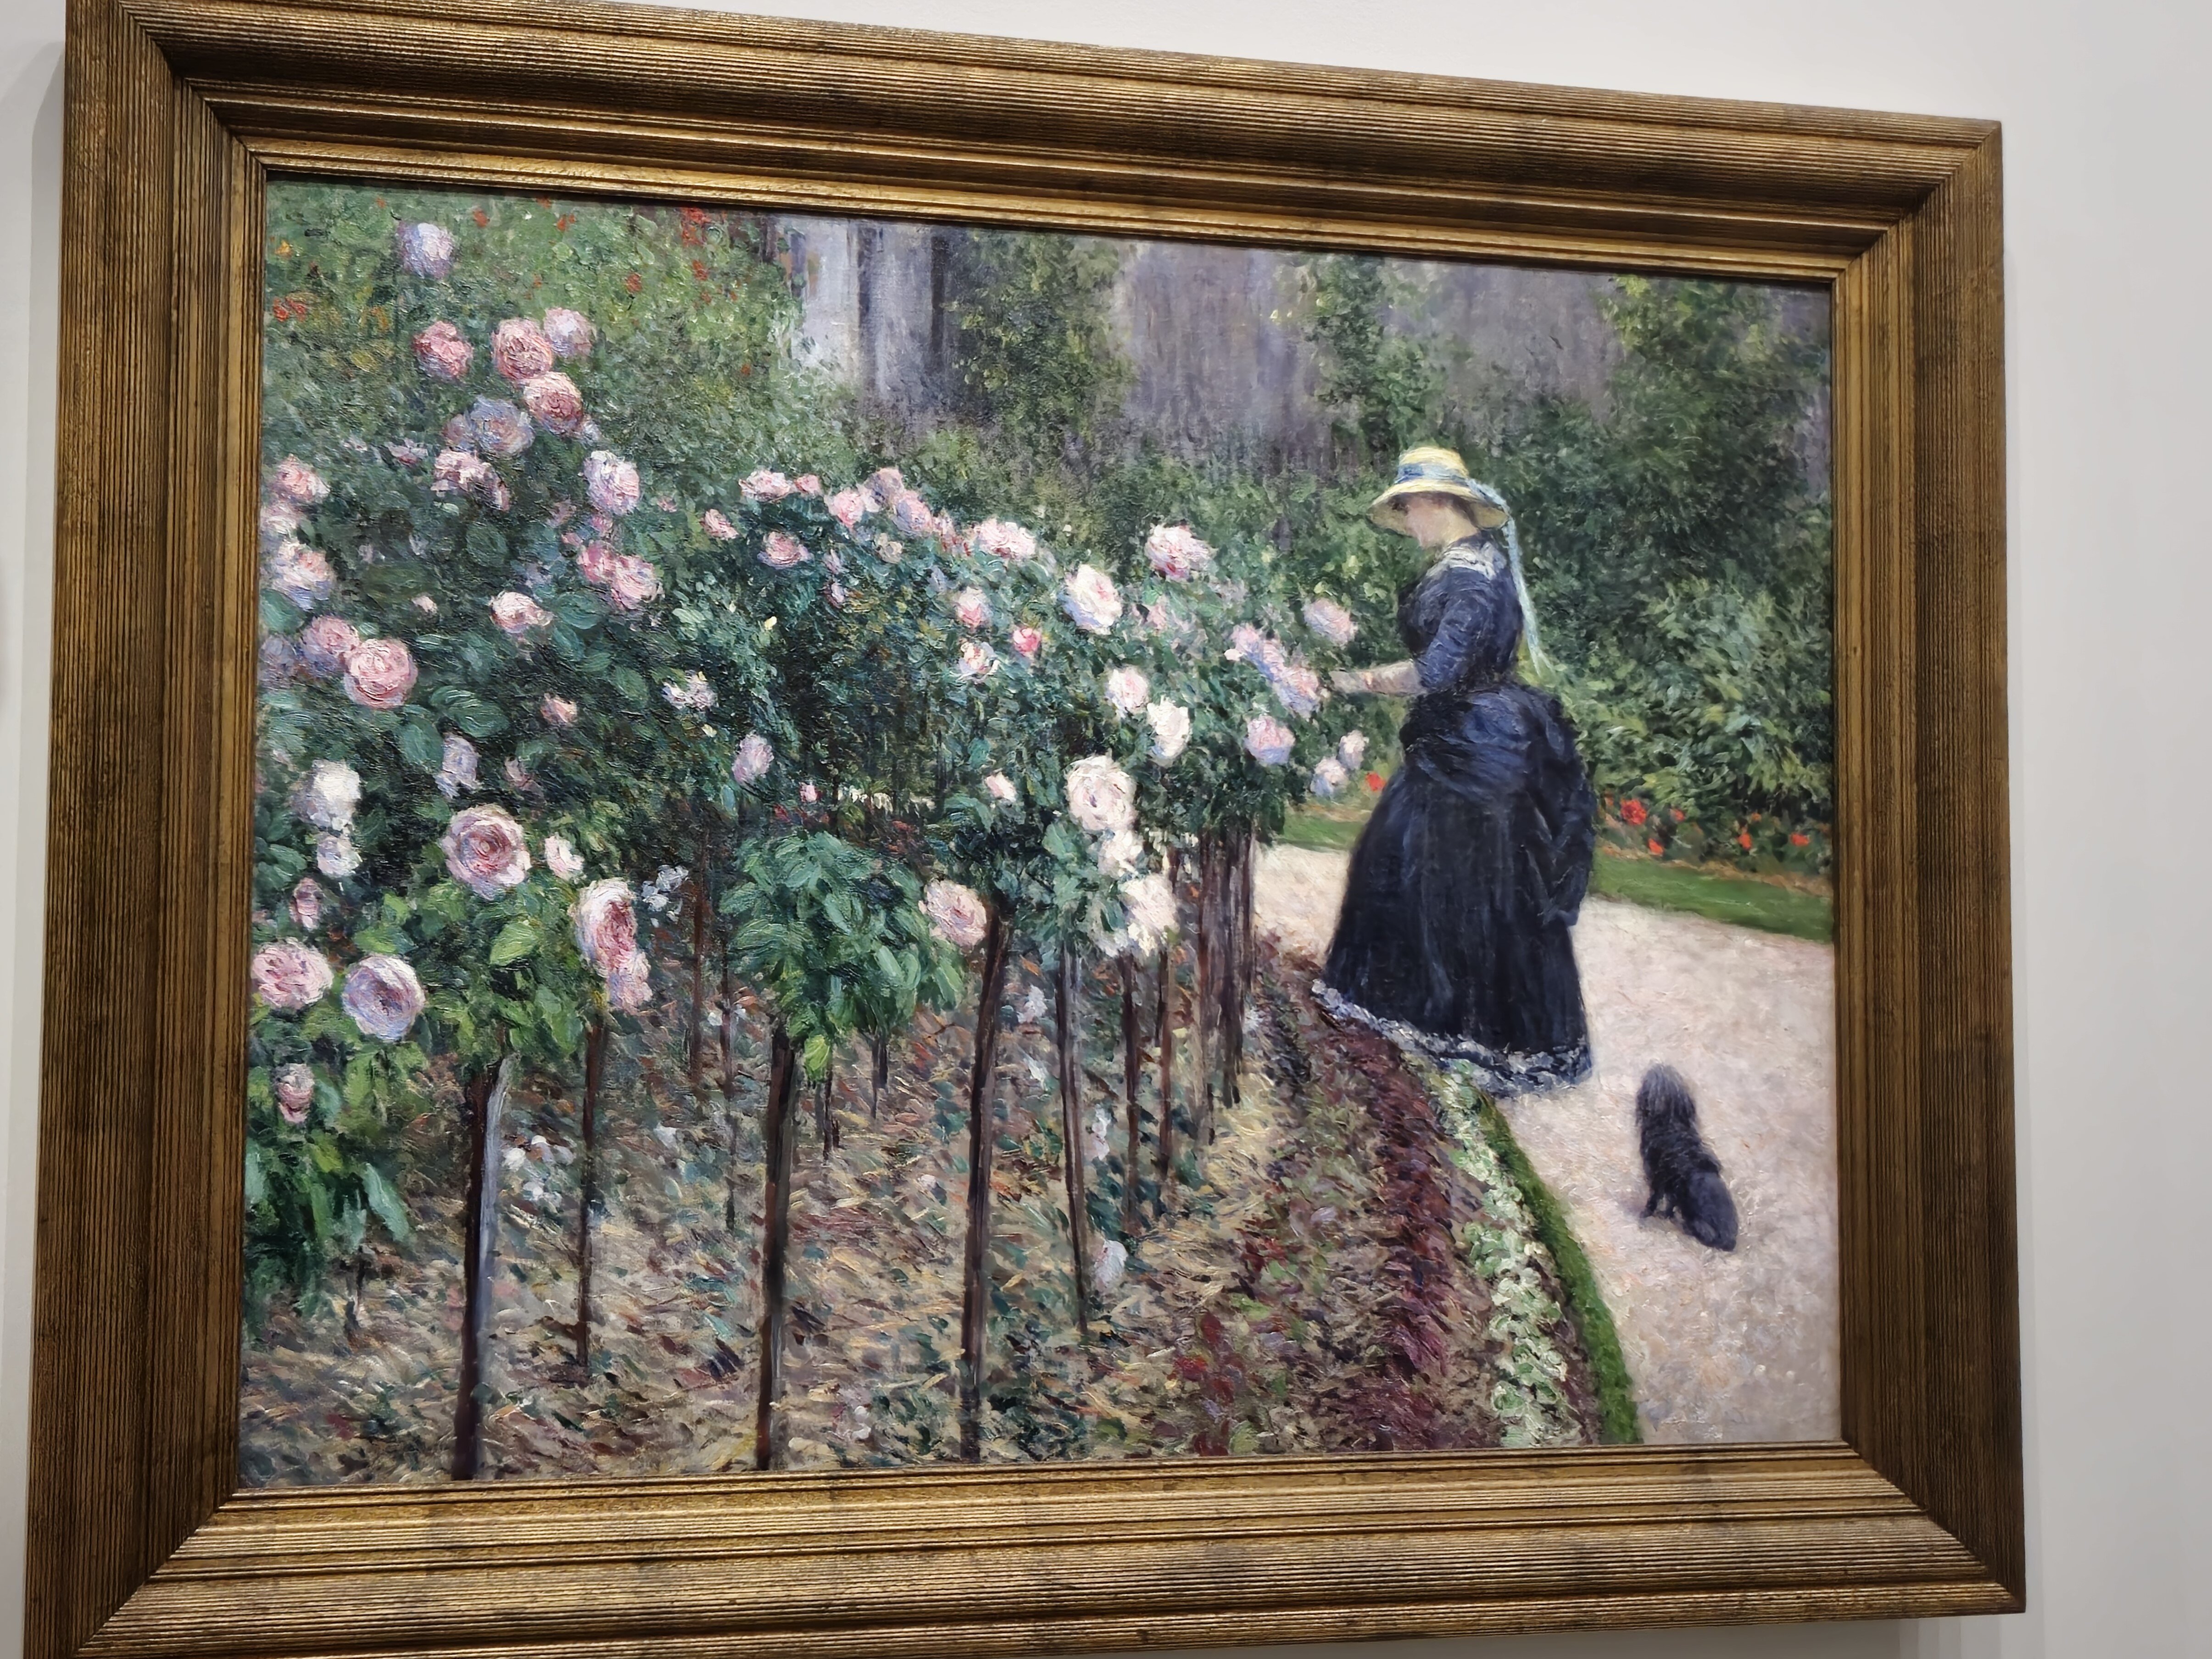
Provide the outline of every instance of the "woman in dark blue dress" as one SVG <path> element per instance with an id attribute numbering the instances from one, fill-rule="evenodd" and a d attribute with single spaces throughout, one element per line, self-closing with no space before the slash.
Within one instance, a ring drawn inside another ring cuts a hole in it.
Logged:
<path id="1" fill-rule="evenodd" d="M 1346 895 L 1317 994 L 1334 1014 L 1366 1023 L 1437 1058 L 1467 1061 L 1492 1094 L 1530 1092 L 1572 1084 L 1589 1075 L 1592 1060 L 1571 932 L 1587 885 L 1594 846 L 1594 799 L 1571 726 L 1556 698 L 1519 678 L 1516 655 L 1530 619 L 1509 514 L 1501 496 L 1468 478 L 1456 453 L 1427 447 L 1401 456 L 1397 479 L 1373 506 L 1376 522 L 1414 536 L 1437 555 L 1429 572 L 1402 598 L 1398 620 L 1412 660 L 1338 675 L 1340 690 L 1414 697 L 1401 733 L 1404 756 L 1352 853 Z"/>

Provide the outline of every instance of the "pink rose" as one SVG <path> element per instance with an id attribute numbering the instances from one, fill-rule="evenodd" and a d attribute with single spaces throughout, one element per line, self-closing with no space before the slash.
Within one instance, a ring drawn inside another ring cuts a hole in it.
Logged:
<path id="1" fill-rule="evenodd" d="M 280 1114 L 288 1123 L 296 1126 L 306 1123 L 315 1091 L 315 1079 L 313 1069 L 305 1064 L 294 1063 L 279 1067 L 274 1076 L 274 1091 Z"/>
<path id="2" fill-rule="evenodd" d="M 304 514 L 295 503 L 282 499 L 271 498 L 264 501 L 258 510 L 258 526 L 264 548 L 271 548 L 293 536 L 304 522 Z"/>
<path id="3" fill-rule="evenodd" d="M 594 450 L 586 459 L 583 471 L 588 500 L 598 512 L 616 516 L 626 515 L 635 508 L 641 498 L 641 483 L 635 465 L 607 450 Z"/>
<path id="4" fill-rule="evenodd" d="M 872 510 L 866 496 L 859 490 L 848 489 L 841 490 L 828 498 L 826 507 L 832 517 L 848 531 L 855 527 L 862 517 Z"/>
<path id="5" fill-rule="evenodd" d="M 319 884 L 310 877 L 301 878 L 295 885 L 289 902 L 289 910 L 295 922 L 304 930 L 313 932 L 318 926 L 321 918 L 322 891 Z"/>
<path id="6" fill-rule="evenodd" d="M 969 887 L 946 879 L 930 882 L 925 889 L 923 909 L 933 932 L 961 951 L 971 949 L 982 941 L 988 927 L 988 911 L 981 896 Z"/>
<path id="7" fill-rule="evenodd" d="M 468 431 L 477 448 L 488 454 L 510 458 L 520 454 L 528 448 L 536 436 L 529 416 L 514 404 L 505 400 L 480 398 L 475 401 L 466 416 Z"/>
<path id="8" fill-rule="evenodd" d="M 1294 737 L 1289 728 L 1270 716 L 1255 715 L 1248 722 L 1244 746 L 1255 759 L 1267 766 L 1281 765 L 1289 759 L 1294 744 Z"/>
<path id="9" fill-rule="evenodd" d="M 760 468 L 748 475 L 740 483 L 741 492 L 750 502 L 771 502 L 783 499 L 792 494 L 795 487 L 790 479 L 781 473 L 767 468 Z"/>
<path id="10" fill-rule="evenodd" d="M 614 548 L 603 542 L 592 541 L 579 550 L 576 560 L 577 573 L 581 579 L 595 586 L 605 586 L 611 580 L 620 556 Z"/>
<path id="11" fill-rule="evenodd" d="M 1017 652 L 1024 659 L 1032 660 L 1037 656 L 1043 642 L 1043 636 L 1037 628 L 1024 624 L 1012 629 L 1010 635 L 1010 642 Z"/>
<path id="12" fill-rule="evenodd" d="M 1211 561 L 1213 550 L 1186 526 L 1155 526 L 1147 538 L 1146 551 L 1152 568 L 1171 581 L 1187 580 L 1196 570 Z"/>
<path id="13" fill-rule="evenodd" d="M 583 961 L 605 978 L 637 954 L 635 903 L 626 879 L 610 878 L 591 884 L 580 893 L 572 908 L 575 941 Z"/>
<path id="14" fill-rule="evenodd" d="M 299 666 L 299 653 L 292 640 L 283 635 L 272 635 L 263 638 L 259 649 L 258 684 L 264 689 L 274 690 L 284 689 L 291 684 Z"/>
<path id="15" fill-rule="evenodd" d="M 501 376 L 519 384 L 552 370 L 556 357 L 552 344 L 535 321 L 522 317 L 501 320 L 494 331 L 491 345 L 492 365 Z"/>
<path id="16" fill-rule="evenodd" d="M 1022 562 L 1034 556 L 1036 551 L 1035 535 L 1019 525 L 992 517 L 975 526 L 970 533 L 968 544 L 977 556 L 990 555 L 1009 562 Z"/>
<path id="17" fill-rule="evenodd" d="M 404 268 L 415 276 L 441 280 L 449 275 L 455 252 L 453 236 L 443 225 L 434 222 L 417 222 L 397 228 L 398 254 Z"/>
<path id="18" fill-rule="evenodd" d="M 394 462 L 405 465 L 416 465 L 428 459 L 431 452 L 423 445 L 414 441 L 403 439 L 386 444 L 386 451 Z"/>
<path id="19" fill-rule="evenodd" d="M 277 1012 L 296 1012 L 316 1003 L 333 984 L 333 969 L 322 952 L 299 940 L 280 939 L 263 946 L 251 959 L 250 974 L 254 990 L 264 1006 Z"/>
<path id="20" fill-rule="evenodd" d="M 594 343 L 596 330 L 587 318 L 574 310 L 563 307 L 550 307 L 544 315 L 541 332 L 557 356 L 564 360 L 588 355 Z"/>
<path id="21" fill-rule="evenodd" d="M 882 511 L 906 490 L 905 482 L 899 469 L 895 466 L 887 466 L 878 470 L 859 487 L 871 512 Z"/>
<path id="22" fill-rule="evenodd" d="M 318 836 L 315 848 L 316 866 L 323 874 L 334 879 L 343 879 L 355 874 L 360 868 L 361 860 L 359 851 L 348 833 L 343 830 Z"/>
<path id="23" fill-rule="evenodd" d="M 394 709 L 403 705 L 417 677 L 416 666 L 405 642 L 390 637 L 365 640 L 347 656 L 343 686 L 347 696 L 358 705 L 376 709 Z"/>
<path id="24" fill-rule="evenodd" d="M 619 1012 L 637 1012 L 648 1005 L 651 994 L 649 963 L 643 952 L 635 952 L 618 964 L 605 978 L 606 992 L 611 1007 Z"/>
<path id="25" fill-rule="evenodd" d="M 794 488 L 800 493 L 811 496 L 818 497 L 822 495 L 823 488 L 818 476 L 808 472 L 793 480 Z"/>
<path id="26" fill-rule="evenodd" d="M 1287 711 L 1302 719 L 1310 715 L 1319 708 L 1323 694 L 1318 673 L 1305 663 L 1294 661 L 1285 664 L 1270 677 L 1271 685 Z"/>
<path id="27" fill-rule="evenodd" d="M 366 957 L 349 971 L 340 1001 L 363 1036 L 393 1043 L 402 1039 L 426 1005 L 426 997 L 412 967 L 403 958 L 388 954 Z"/>
<path id="28" fill-rule="evenodd" d="M 544 841 L 543 850 L 547 866 L 556 877 L 564 881 L 572 882 L 583 872 L 585 863 L 567 837 L 549 835 Z"/>
<path id="29" fill-rule="evenodd" d="M 756 732 L 749 734 L 738 744 L 731 768 L 732 780 L 740 786 L 749 786 L 763 777 L 775 761 L 774 750 L 767 740 Z"/>
<path id="30" fill-rule="evenodd" d="M 530 596 L 519 592 L 508 591 L 499 593 L 488 602 L 495 626 L 510 637 L 520 638 L 531 629 L 551 625 L 555 618 Z"/>
<path id="31" fill-rule="evenodd" d="M 740 533 L 738 529 L 719 508 L 709 508 L 702 516 L 702 527 L 709 537 L 719 541 L 729 541 L 738 538 Z"/>
<path id="32" fill-rule="evenodd" d="M 761 563 L 773 569 L 787 570 L 809 560 L 811 555 L 802 542 L 787 532 L 778 531 L 768 534 L 757 556 Z"/>
<path id="33" fill-rule="evenodd" d="M 570 436 L 580 429 L 585 418 L 585 406 L 580 392 L 568 375 L 558 372 L 550 372 L 530 379 L 523 386 L 525 404 L 531 417 L 550 431 Z"/>
<path id="34" fill-rule="evenodd" d="M 314 469 L 294 456 L 287 456 L 273 471 L 269 487 L 270 495 L 303 507 L 314 505 L 327 498 L 329 485 Z"/>
<path id="35" fill-rule="evenodd" d="M 460 381 L 469 372 L 473 363 L 473 346 L 457 327 L 447 320 L 437 319 L 414 337 L 413 349 L 420 368 L 434 379 L 449 383 Z"/>
<path id="36" fill-rule="evenodd" d="M 925 498 L 913 490 L 902 490 L 893 498 L 890 507 L 894 525 L 902 534 L 916 537 L 933 532 L 939 527 L 934 514 Z"/>
<path id="37" fill-rule="evenodd" d="M 579 713 L 577 702 L 546 693 L 541 699 L 540 709 L 541 716 L 548 724 L 558 727 L 568 727 L 574 725 Z"/>
<path id="38" fill-rule="evenodd" d="M 634 556 L 622 555 L 615 557 L 606 580 L 606 589 L 610 603 L 619 611 L 635 611 L 663 592 L 655 568 L 649 562 Z"/>
<path id="39" fill-rule="evenodd" d="M 447 854 L 447 866 L 453 877 L 483 898 L 492 899 L 521 884 L 532 865 L 526 838 L 519 823 L 501 808 L 488 805 L 468 808 L 455 813 L 439 844 Z"/>
<path id="40" fill-rule="evenodd" d="M 989 627 L 993 620 L 993 611 L 988 596 L 978 588 L 969 587 L 953 595 L 952 606 L 955 617 L 961 625 L 971 629 L 981 630 Z"/>
<path id="41" fill-rule="evenodd" d="M 509 787 L 519 793 L 528 792 L 536 787 L 534 777 L 520 760 L 514 757 L 509 757 L 502 763 L 502 775 Z"/>
<path id="42" fill-rule="evenodd" d="M 841 581 L 832 580 L 825 589 L 825 596 L 831 607 L 841 611 L 847 606 L 849 598 L 848 591 Z"/>
<path id="43" fill-rule="evenodd" d="M 1011 779 L 1002 772 L 995 772 L 987 776 L 983 781 L 987 793 L 994 800 L 1003 804 L 1012 804 L 1018 798 L 1017 787 Z"/>
<path id="44" fill-rule="evenodd" d="M 440 452 L 434 464 L 432 489 L 434 494 L 465 494 L 504 512 L 512 503 L 507 483 L 489 464 L 466 449 L 450 447 Z M 465 424 L 465 417 L 455 417 Z"/>
<path id="45" fill-rule="evenodd" d="M 811 805 L 817 803 L 819 799 L 819 792 L 817 787 L 811 781 L 802 782 L 799 789 L 799 797 L 802 803 Z"/>
<path id="46" fill-rule="evenodd" d="M 320 550 L 296 540 L 283 541 L 263 562 L 264 586 L 283 597 L 301 611 L 310 611 L 329 599 L 335 587 L 335 574 L 326 556 Z"/>
<path id="47" fill-rule="evenodd" d="M 326 615 L 312 619 L 300 635 L 299 646 L 301 661 L 309 672 L 324 678 L 334 678 L 343 672 L 346 657 L 362 643 L 362 636 L 352 624 L 335 616 Z"/>
<path id="48" fill-rule="evenodd" d="M 1340 647 L 1350 643 L 1358 633 L 1356 622 L 1344 607 L 1325 599 L 1316 598 L 1304 606 L 1303 617 L 1308 627 L 1334 645 Z"/>

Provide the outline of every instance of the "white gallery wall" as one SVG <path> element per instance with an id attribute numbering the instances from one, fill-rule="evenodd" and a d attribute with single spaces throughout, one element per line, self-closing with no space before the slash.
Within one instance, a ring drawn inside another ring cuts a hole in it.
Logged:
<path id="1" fill-rule="evenodd" d="M 1081 5 L 962 0 L 755 0 L 753 9 L 849 21 L 1625 89 L 1995 118 L 2005 124 L 2014 915 L 2024 1358 L 2031 1609 L 2003 1620 L 1426 1643 L 1298 1652 L 1607 1659 L 1632 1655 L 1844 1658 L 2212 1655 L 2212 1435 L 2206 1431 L 2212 1264 L 2212 340 L 2207 75 L 2212 75 L 2212 5 L 2001 0 L 1584 0 L 1571 6 L 1463 0 L 1091 0 Z M 0 0 L 0 1659 L 21 1645 L 53 500 L 63 0 Z"/>

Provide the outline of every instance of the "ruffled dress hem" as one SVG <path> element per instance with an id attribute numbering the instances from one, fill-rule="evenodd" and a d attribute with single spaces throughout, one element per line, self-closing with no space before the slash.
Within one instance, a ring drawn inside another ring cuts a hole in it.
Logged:
<path id="1" fill-rule="evenodd" d="M 1586 1039 L 1568 1048 L 1540 1054 L 1517 1054 L 1494 1048 L 1471 1037 L 1429 1032 L 1397 1019 L 1376 1014 L 1317 978 L 1311 988 L 1318 1003 L 1333 1017 L 1368 1026 L 1401 1048 L 1419 1052 L 1435 1060 L 1464 1063 L 1473 1070 L 1476 1083 L 1492 1095 L 1526 1095 L 1548 1092 L 1577 1085 L 1591 1075 L 1592 1058 Z"/>

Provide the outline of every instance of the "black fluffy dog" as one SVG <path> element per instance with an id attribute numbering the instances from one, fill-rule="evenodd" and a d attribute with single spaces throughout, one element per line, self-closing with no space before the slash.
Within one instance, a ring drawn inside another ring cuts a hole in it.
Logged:
<path id="1" fill-rule="evenodd" d="M 1705 1245 L 1723 1251 L 1733 1251 L 1738 1237 L 1737 1210 L 1720 1173 L 1719 1162 L 1698 1133 L 1696 1103 L 1684 1079 L 1669 1066 L 1651 1067 L 1640 1085 L 1636 1103 L 1641 1152 L 1650 1190 L 1644 1216 L 1659 1210 L 1676 1219 L 1685 1231 Z"/>

